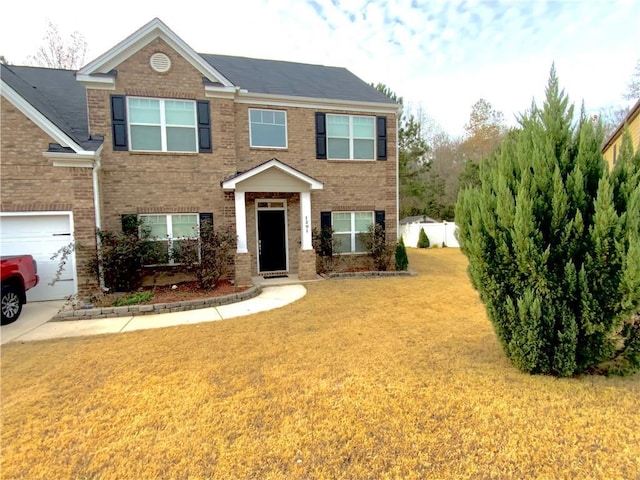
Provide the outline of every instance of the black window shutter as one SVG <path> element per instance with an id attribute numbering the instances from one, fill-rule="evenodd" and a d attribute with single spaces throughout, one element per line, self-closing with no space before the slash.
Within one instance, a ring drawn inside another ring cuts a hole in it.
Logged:
<path id="1" fill-rule="evenodd" d="M 320 244 L 322 256 L 332 256 L 332 228 L 331 211 L 322 211 L 321 214 L 321 244 Z"/>
<path id="2" fill-rule="evenodd" d="M 201 213 L 199 214 L 199 218 L 200 234 L 202 235 L 204 226 L 209 224 L 212 229 L 214 225 L 213 218 L 213 213 Z"/>
<path id="3" fill-rule="evenodd" d="M 126 235 L 138 235 L 138 218 L 136 214 L 123 214 L 121 216 L 122 232 Z"/>
<path id="4" fill-rule="evenodd" d="M 125 151 L 128 150 L 127 130 L 126 107 L 126 97 L 122 95 L 111 95 L 111 113 L 113 141 L 113 150 Z"/>
<path id="5" fill-rule="evenodd" d="M 211 129 L 209 101 L 205 100 L 199 100 L 197 103 L 198 136 L 199 142 L 199 152 L 204 153 L 212 153 Z"/>
<path id="6" fill-rule="evenodd" d="M 320 112 L 316 112 L 315 115 L 316 137 L 316 159 L 327 159 L 326 131 L 326 117 L 325 113 Z"/>
<path id="7" fill-rule="evenodd" d="M 321 228 L 330 228 L 332 227 L 331 218 L 331 212 L 329 211 L 325 211 L 321 212 Z"/>
<path id="8" fill-rule="evenodd" d="M 385 227 L 385 211 L 375 211 L 375 223 L 381 225 L 381 226 L 384 231 Z"/>
<path id="9" fill-rule="evenodd" d="M 377 129 L 376 127 L 377 135 L 377 160 L 387 160 L 387 144 L 386 121 L 386 117 L 381 116 L 377 118 Z"/>

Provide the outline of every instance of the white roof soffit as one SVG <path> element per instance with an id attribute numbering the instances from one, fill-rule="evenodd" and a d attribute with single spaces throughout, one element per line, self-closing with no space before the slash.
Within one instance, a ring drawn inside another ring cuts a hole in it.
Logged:
<path id="1" fill-rule="evenodd" d="M 95 152 L 87 151 L 72 139 L 39 111 L 28 102 L 5 82 L 1 81 L 1 88 L 2 96 L 6 98 L 9 102 L 17 108 L 47 134 L 50 138 L 63 147 L 71 148 L 76 155 L 81 155 L 90 158 L 94 158 Z"/>
<path id="2" fill-rule="evenodd" d="M 112 70 L 118 65 L 155 39 L 159 37 L 163 40 L 180 54 L 195 68 L 212 81 L 217 81 L 228 87 L 234 85 L 207 62 L 158 18 L 155 18 L 148 23 L 103 54 L 79 70 L 76 76 L 78 80 L 83 82 L 96 81 L 92 74 L 105 74 Z"/>
<path id="3" fill-rule="evenodd" d="M 272 159 L 239 175 L 221 183 L 224 190 L 233 190 L 237 188 L 238 184 L 264 172 L 269 169 L 274 168 L 286 173 L 300 181 L 309 185 L 311 189 L 316 190 L 323 189 L 323 184 L 311 177 L 283 163 L 276 159 Z"/>

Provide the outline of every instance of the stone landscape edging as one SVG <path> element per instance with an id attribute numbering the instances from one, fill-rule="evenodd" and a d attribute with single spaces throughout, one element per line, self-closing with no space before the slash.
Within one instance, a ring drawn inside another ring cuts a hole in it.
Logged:
<path id="1" fill-rule="evenodd" d="M 406 270 L 404 271 L 371 271 L 355 272 L 351 272 L 329 273 L 328 276 L 329 279 L 338 278 L 360 278 L 383 277 L 408 276 L 415 276 L 418 274 L 412 270 Z"/>
<path id="2" fill-rule="evenodd" d="M 51 321 L 69 321 L 123 317 L 148 315 L 164 313 L 179 312 L 225 305 L 253 298 L 259 295 L 262 291 L 262 286 L 258 285 L 254 285 L 246 290 L 238 293 L 222 296 L 208 298 L 165 303 L 161 303 L 145 305 L 136 305 L 117 307 L 104 307 L 61 311 L 52 318 Z"/>

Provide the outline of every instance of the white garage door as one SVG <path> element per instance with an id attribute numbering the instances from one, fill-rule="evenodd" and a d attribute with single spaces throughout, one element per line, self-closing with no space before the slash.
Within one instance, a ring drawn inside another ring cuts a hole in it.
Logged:
<path id="1" fill-rule="evenodd" d="M 76 292 L 75 277 L 76 273 L 75 262 L 75 255 L 71 255 L 58 282 L 53 286 L 49 285 L 58 269 L 58 259 L 52 261 L 50 257 L 62 247 L 67 245 L 73 241 L 71 222 L 71 214 L 57 214 L 13 215 L 0 215 L 0 252 L 1 256 L 29 254 L 33 256 L 37 263 L 40 280 L 38 285 L 27 292 L 27 301 L 36 301 L 62 299 Z"/>

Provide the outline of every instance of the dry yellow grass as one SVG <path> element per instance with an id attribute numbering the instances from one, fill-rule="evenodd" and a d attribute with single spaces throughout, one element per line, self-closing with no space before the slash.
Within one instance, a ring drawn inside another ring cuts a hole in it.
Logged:
<path id="1" fill-rule="evenodd" d="M 307 479 L 518 478 L 640 479 L 640 377 L 559 379 L 521 374 L 506 361 L 465 272 L 466 261 L 457 249 L 409 251 L 411 266 L 421 274 L 410 278 L 333 280 L 309 285 L 307 297 L 280 310 L 221 322 L 107 336 L 7 345 L 2 352 L 2 477 L 26 479 Z"/>

